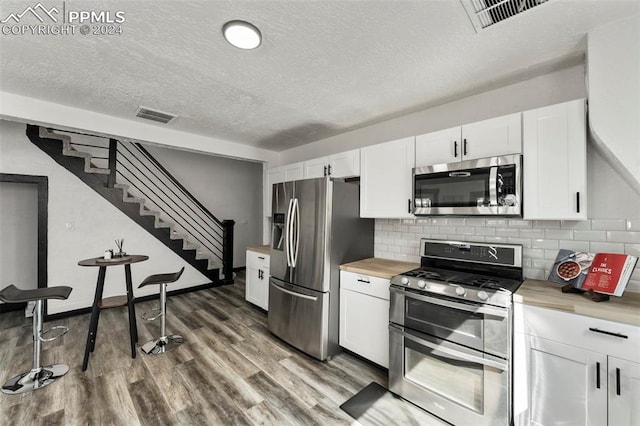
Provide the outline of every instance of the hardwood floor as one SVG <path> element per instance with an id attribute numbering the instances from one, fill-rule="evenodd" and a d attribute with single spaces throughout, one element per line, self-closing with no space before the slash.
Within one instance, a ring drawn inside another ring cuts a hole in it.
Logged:
<path id="1" fill-rule="evenodd" d="M 38 391 L 21 395 L 0 395 L 0 424 L 85 425 L 89 424 L 142 425 L 266 425 L 270 424 L 329 425 L 351 424 L 353 420 L 338 407 L 373 380 L 387 386 L 387 372 L 344 352 L 323 363 L 305 355 L 271 335 L 267 329 L 266 314 L 244 301 L 244 274 L 239 274 L 234 285 L 168 297 L 167 329 L 169 333 L 182 335 L 186 342 L 173 352 L 158 356 L 143 355 L 140 351 L 134 360 L 130 355 L 126 307 L 104 310 L 101 314 L 96 345 L 86 372 L 80 371 L 90 314 L 45 323 L 45 328 L 54 325 L 67 325 L 71 331 L 62 338 L 43 345 L 42 364 L 68 363 L 70 372 L 57 382 Z M 0 383 L 30 368 L 32 360 L 31 321 L 21 312 L 0 313 Z M 159 320 L 147 323 L 139 316 L 157 305 L 158 300 L 136 304 L 140 345 L 159 335 Z"/>

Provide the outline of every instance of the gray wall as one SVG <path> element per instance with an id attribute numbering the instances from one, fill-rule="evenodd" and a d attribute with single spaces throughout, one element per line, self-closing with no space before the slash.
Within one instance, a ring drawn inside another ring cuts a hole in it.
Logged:
<path id="1" fill-rule="evenodd" d="M 21 289 L 37 289 L 38 249 L 37 245 L 38 203 L 38 187 L 34 184 L 6 182 L 0 182 L 0 259 L 2 259 L 2 266 L 0 270 L 0 290 L 12 284 Z"/>
<path id="2" fill-rule="evenodd" d="M 234 253 L 234 267 L 245 266 L 245 251 L 247 246 L 262 244 L 262 164 L 181 150 L 154 146 L 147 146 L 148 151 L 206 207 L 220 220 L 229 219 L 235 220 Z"/>

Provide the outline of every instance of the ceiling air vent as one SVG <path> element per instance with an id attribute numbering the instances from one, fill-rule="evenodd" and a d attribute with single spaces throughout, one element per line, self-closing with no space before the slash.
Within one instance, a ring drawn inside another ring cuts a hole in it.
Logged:
<path id="1" fill-rule="evenodd" d="M 517 15 L 532 8 L 547 2 L 549 0 L 460 0 L 466 10 L 468 15 L 471 20 L 476 32 L 491 26 L 499 22 Z"/>
<path id="2" fill-rule="evenodd" d="M 178 116 L 172 114 L 151 109 L 140 106 L 136 112 L 136 116 L 142 118 L 166 124 Z"/>

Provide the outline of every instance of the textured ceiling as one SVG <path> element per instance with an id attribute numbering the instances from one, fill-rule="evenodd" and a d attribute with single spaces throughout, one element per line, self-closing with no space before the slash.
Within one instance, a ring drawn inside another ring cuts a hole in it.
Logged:
<path id="1" fill-rule="evenodd" d="M 468 94 L 476 90 L 525 75 L 540 64 L 559 64 L 584 53 L 586 32 L 595 27 L 640 11 L 639 0 L 553 0 L 476 34 L 461 3 L 457 0 L 409 1 L 82 1 L 41 1 L 45 7 L 63 6 L 68 10 L 125 11 L 122 35 L 0 35 L 0 90 L 133 120 L 138 105 L 176 114 L 180 117 L 167 126 L 175 129 L 280 151 Z M 256 51 L 244 51 L 228 45 L 221 36 L 221 25 L 232 19 L 248 20 L 260 28 L 265 40 Z M 38 1 L 1 1 L 0 20 Z M 24 16 L 23 23 L 38 24 L 34 17 Z"/>

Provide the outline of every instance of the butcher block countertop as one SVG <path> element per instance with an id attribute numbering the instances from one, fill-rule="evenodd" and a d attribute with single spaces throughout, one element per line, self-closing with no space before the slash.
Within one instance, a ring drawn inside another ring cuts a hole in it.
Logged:
<path id="1" fill-rule="evenodd" d="M 389 279 L 394 276 L 399 274 L 419 267 L 420 265 L 416 263 L 379 258 L 370 258 L 340 265 L 340 269 L 346 271 L 380 278 Z"/>
<path id="2" fill-rule="evenodd" d="M 593 302 L 587 294 L 569 293 L 561 293 L 562 285 L 548 281 L 526 279 L 514 296 L 515 302 L 588 316 L 613 321 L 640 326 L 640 293 L 627 292 L 621 297 L 611 296 L 610 300 L 601 302 Z"/>
<path id="3" fill-rule="evenodd" d="M 262 246 L 248 246 L 246 249 L 246 250 L 256 252 L 267 255 L 270 255 L 270 249 L 269 245 L 264 245 Z"/>

